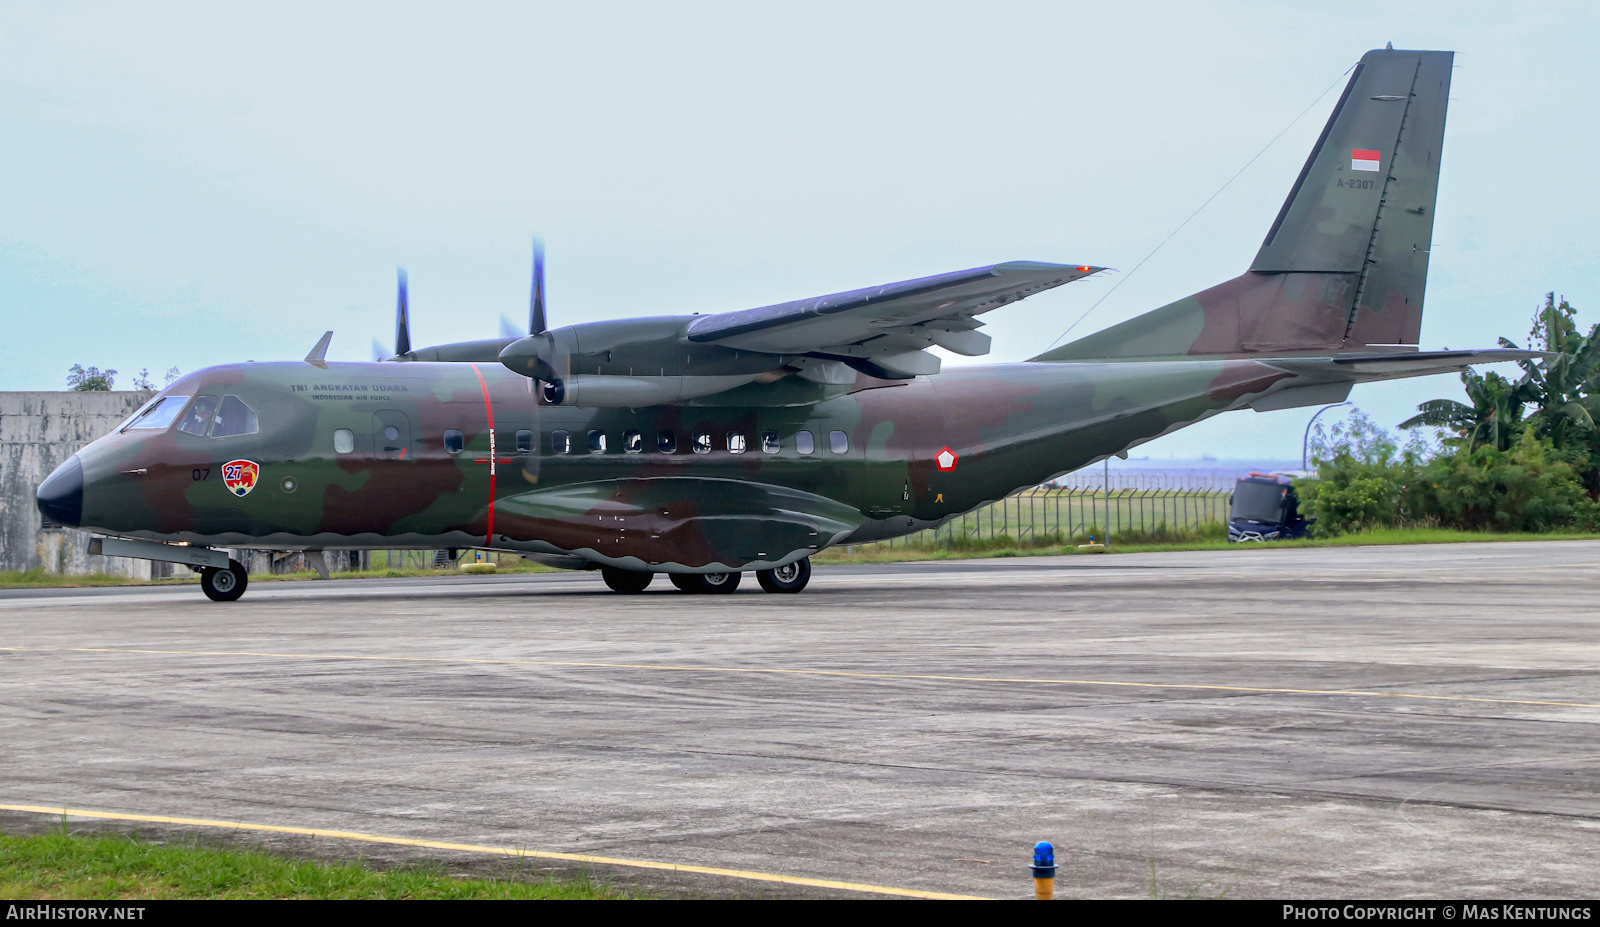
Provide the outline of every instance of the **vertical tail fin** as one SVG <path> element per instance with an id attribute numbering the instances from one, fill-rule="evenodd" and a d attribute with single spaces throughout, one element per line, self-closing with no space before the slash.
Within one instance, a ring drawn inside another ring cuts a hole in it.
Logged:
<path id="1" fill-rule="evenodd" d="M 1035 360 L 1124 359 L 1194 355 L 1250 356 L 1359 349 L 1371 345 L 1415 345 L 1419 335 L 1453 52 L 1381 50 L 1366 53 L 1360 62 L 1246 274 L 1048 353 Z"/>

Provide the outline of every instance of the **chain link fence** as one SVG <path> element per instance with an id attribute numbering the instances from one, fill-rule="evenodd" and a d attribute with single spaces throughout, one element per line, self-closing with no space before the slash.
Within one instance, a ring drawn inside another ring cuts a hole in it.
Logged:
<path id="1" fill-rule="evenodd" d="M 1225 538 L 1232 491 L 1238 475 L 1228 471 L 1171 474 L 1124 471 L 1107 475 L 1086 470 L 1065 477 L 1055 484 L 1026 489 L 965 514 L 938 528 L 879 543 L 888 548 L 1031 547 L 1059 546 L 1091 540 L 1130 543 L 1155 543 L 1211 537 Z"/>

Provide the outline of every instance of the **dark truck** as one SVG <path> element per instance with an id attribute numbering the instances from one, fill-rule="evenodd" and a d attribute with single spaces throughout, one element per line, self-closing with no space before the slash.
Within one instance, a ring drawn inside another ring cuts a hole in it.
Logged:
<path id="1" fill-rule="evenodd" d="M 1238 481 L 1232 496 L 1228 532 L 1229 540 L 1233 542 L 1302 538 L 1306 533 L 1309 522 L 1299 512 L 1297 495 L 1292 484 L 1293 476 L 1282 473 L 1252 474 Z"/>

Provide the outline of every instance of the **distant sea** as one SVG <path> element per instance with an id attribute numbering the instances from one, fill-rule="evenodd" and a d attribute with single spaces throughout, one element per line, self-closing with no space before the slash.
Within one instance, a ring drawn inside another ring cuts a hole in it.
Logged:
<path id="1" fill-rule="evenodd" d="M 1113 457 L 1109 462 L 1110 488 L 1214 488 L 1220 491 L 1229 490 L 1238 479 L 1251 473 L 1298 472 L 1301 464 L 1300 460 L 1262 459 L 1220 459 L 1208 457 L 1193 459 L 1148 458 L 1132 457 L 1126 460 Z M 1066 488 L 1101 488 L 1106 476 L 1106 463 L 1095 463 L 1055 480 L 1054 485 Z"/>

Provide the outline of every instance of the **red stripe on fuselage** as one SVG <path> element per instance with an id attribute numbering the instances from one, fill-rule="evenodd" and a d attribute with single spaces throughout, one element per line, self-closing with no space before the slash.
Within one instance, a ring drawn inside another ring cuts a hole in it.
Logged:
<path id="1" fill-rule="evenodd" d="M 470 363 L 471 367 L 478 379 L 483 393 L 490 439 L 489 461 L 490 473 L 486 533 L 486 546 L 492 546 L 495 494 L 497 450 L 495 444 L 494 423 L 491 398 L 486 382 L 476 363 Z"/>

